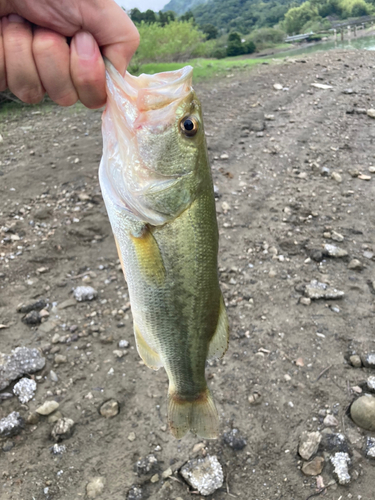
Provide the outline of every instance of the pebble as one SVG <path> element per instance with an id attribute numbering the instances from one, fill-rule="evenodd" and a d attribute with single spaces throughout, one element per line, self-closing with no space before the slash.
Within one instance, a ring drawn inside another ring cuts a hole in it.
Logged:
<path id="1" fill-rule="evenodd" d="M 145 475 L 150 473 L 154 473 L 157 470 L 158 466 L 158 462 L 156 457 L 152 454 L 151 454 L 136 462 L 136 471 L 138 475 Z"/>
<path id="2" fill-rule="evenodd" d="M 52 382 L 58 382 L 59 379 L 58 378 L 57 374 L 52 370 L 51 369 L 49 375 Z"/>
<path id="3" fill-rule="evenodd" d="M 301 297 L 299 302 L 304 305 L 307 306 L 309 306 L 311 303 L 311 299 L 308 297 Z"/>
<path id="4" fill-rule="evenodd" d="M 370 390 L 375 391 L 375 376 L 373 375 L 372 375 L 368 377 L 367 382 L 367 386 Z"/>
<path id="5" fill-rule="evenodd" d="M 54 358 L 55 365 L 56 364 L 63 364 L 67 363 L 67 356 L 58 354 L 56 354 Z"/>
<path id="6" fill-rule="evenodd" d="M 21 378 L 15 385 L 13 389 L 13 393 L 17 396 L 20 402 L 24 404 L 31 400 L 34 396 L 37 386 L 36 382 L 34 380 L 27 378 Z"/>
<path id="7" fill-rule="evenodd" d="M 38 301 L 26 304 L 22 304 L 17 307 L 17 312 L 24 314 L 26 314 L 33 311 L 39 311 L 47 307 L 47 303 L 45 299 L 39 299 Z"/>
<path id="8" fill-rule="evenodd" d="M 224 432 L 223 437 L 224 442 L 230 447 L 236 451 L 242 450 L 246 445 L 247 443 L 245 439 L 241 436 L 238 429 L 234 428 L 228 432 Z"/>
<path id="9" fill-rule="evenodd" d="M 162 474 L 162 479 L 166 479 L 172 476 L 173 472 L 171 468 L 169 466 L 169 468 L 165 470 Z"/>
<path id="10" fill-rule="evenodd" d="M 93 287 L 89 286 L 79 286 L 74 289 L 74 295 L 75 299 L 79 302 L 86 301 L 90 301 L 95 299 L 98 295 L 98 293 Z"/>
<path id="11" fill-rule="evenodd" d="M 59 310 L 63 310 L 68 308 L 71 307 L 76 306 L 76 300 L 74 299 L 68 299 L 60 303 L 57 307 Z"/>
<path id="12" fill-rule="evenodd" d="M 366 181 L 370 181 L 372 177 L 370 175 L 360 174 L 359 176 L 358 174 L 358 179 Z"/>
<path id="13" fill-rule="evenodd" d="M 362 262 L 357 259 L 353 259 L 349 262 L 348 267 L 349 269 L 356 270 L 361 270 L 363 269 L 363 265 Z"/>
<path id="14" fill-rule="evenodd" d="M 159 481 L 160 478 L 158 474 L 156 474 L 152 476 L 150 480 L 151 483 L 155 483 Z"/>
<path id="15" fill-rule="evenodd" d="M 130 347 L 129 346 L 129 342 L 126 340 L 120 340 L 118 344 L 119 348 L 123 348 L 122 349 Z"/>
<path id="16" fill-rule="evenodd" d="M 342 176 L 337 172 L 332 172 L 331 177 L 334 180 L 339 183 L 343 182 L 342 181 Z"/>
<path id="17" fill-rule="evenodd" d="M 61 455 L 66 452 L 66 446 L 64 445 L 60 445 L 56 443 L 56 445 L 55 443 L 51 449 L 51 453 L 55 455 Z"/>
<path id="18" fill-rule="evenodd" d="M 51 400 L 43 403 L 43 405 L 37 408 L 36 411 L 39 415 L 47 416 L 54 412 L 58 407 L 59 409 L 59 404 L 57 401 Z"/>
<path id="19" fill-rule="evenodd" d="M 130 489 L 127 496 L 127 500 L 141 500 L 143 499 L 143 495 L 142 488 L 139 486 L 135 486 L 135 485 L 130 488 Z"/>
<path id="20" fill-rule="evenodd" d="M 375 397 L 368 395 L 362 396 L 353 402 L 350 409 L 351 417 L 355 424 L 364 429 L 371 431 L 375 431 Z"/>
<path id="21" fill-rule="evenodd" d="M 348 452 L 349 448 L 348 443 L 345 436 L 341 433 L 334 433 L 332 429 L 328 428 L 323 429 L 322 434 L 321 446 L 327 451 L 332 453 L 339 452 Z"/>
<path id="22" fill-rule="evenodd" d="M 90 498 L 96 498 L 100 495 L 101 495 L 104 489 L 105 485 L 105 479 L 102 477 L 95 477 L 86 485 L 86 489 L 87 497 Z"/>
<path id="23" fill-rule="evenodd" d="M 336 246 L 331 244 L 325 244 L 323 248 L 323 253 L 328 256 L 330 257 L 337 258 L 345 257 L 349 254 L 348 253 L 347 251 Z"/>
<path id="24" fill-rule="evenodd" d="M 66 418 L 62 418 L 58 420 L 58 421 L 55 425 L 51 433 L 52 438 L 57 442 L 71 437 L 74 431 L 74 427 L 75 423 L 72 419 Z"/>
<path id="25" fill-rule="evenodd" d="M 128 440 L 131 442 L 133 442 L 136 438 L 136 434 L 134 432 L 130 432 L 128 436 Z"/>
<path id="26" fill-rule="evenodd" d="M 220 159 L 225 160 L 229 159 L 229 155 L 225 153 L 223 153 L 220 157 Z"/>
<path id="27" fill-rule="evenodd" d="M 106 418 L 112 418 L 118 415 L 119 411 L 119 404 L 117 400 L 111 399 L 102 404 L 99 411 L 102 416 Z"/>
<path id="28" fill-rule="evenodd" d="M 351 355 L 349 359 L 351 365 L 356 368 L 361 368 L 362 364 L 361 358 L 359 355 L 353 354 L 355 355 Z"/>
<path id="29" fill-rule="evenodd" d="M 26 423 L 30 425 L 35 425 L 39 422 L 40 418 L 38 414 L 35 412 L 30 412 L 26 419 Z"/>
<path id="30" fill-rule="evenodd" d="M 367 458 L 374 458 L 375 460 L 375 438 L 373 437 L 367 437 L 366 443 L 365 454 Z"/>
<path id="31" fill-rule="evenodd" d="M 10 440 L 8 440 L 3 444 L 2 449 L 4 452 L 9 452 L 14 446 L 14 442 Z"/>
<path id="32" fill-rule="evenodd" d="M 319 447 L 322 437 L 321 433 L 317 431 L 315 432 L 310 432 L 304 431 L 300 437 L 298 451 L 299 455 L 305 460 L 308 461 L 317 451 Z"/>
<path id="33" fill-rule="evenodd" d="M 194 459 L 189 461 L 181 468 L 180 472 L 182 476 L 189 485 L 203 496 L 207 496 L 212 494 L 223 485 L 223 470 L 216 456 L 209 456 L 209 455 L 202 459 Z"/>
<path id="34" fill-rule="evenodd" d="M 250 396 L 249 394 L 248 400 L 251 405 L 257 405 L 261 403 L 261 393 L 254 391 Z"/>
<path id="35" fill-rule="evenodd" d="M 332 414 L 328 414 L 324 419 L 323 422 L 326 427 L 336 427 L 339 425 L 338 421 Z"/>
<path id="36" fill-rule="evenodd" d="M 310 476 L 316 476 L 320 474 L 322 472 L 324 464 L 324 458 L 319 456 L 318 456 L 313 459 L 313 460 L 309 462 L 305 462 L 302 467 L 302 471 L 305 475 Z"/>
<path id="37" fill-rule="evenodd" d="M 341 234 L 334 231 L 333 231 L 331 235 L 331 239 L 338 242 L 342 242 L 344 240 L 344 236 Z"/>
<path id="38" fill-rule="evenodd" d="M 59 411 L 55 411 L 55 412 L 48 416 L 47 422 L 52 425 L 54 424 L 63 417 L 62 413 Z"/>
<path id="39" fill-rule="evenodd" d="M 0 420 L 0 437 L 10 437 L 16 435 L 20 433 L 23 427 L 23 420 L 18 412 L 12 412 L 6 417 Z"/>
<path id="40" fill-rule="evenodd" d="M 283 86 L 281 84 L 277 83 L 276 82 L 273 86 L 274 89 L 277 90 L 282 90 L 283 88 Z"/>
<path id="41" fill-rule="evenodd" d="M 340 291 L 324 283 L 319 282 L 316 280 L 312 280 L 305 288 L 305 295 L 309 298 L 313 300 L 326 299 L 330 299 L 334 300 L 343 298 L 345 294 L 343 291 Z"/>
<path id="42" fill-rule="evenodd" d="M 369 353 L 365 355 L 364 355 L 362 360 L 365 367 L 375 369 L 375 353 Z"/>
<path id="43" fill-rule="evenodd" d="M 41 323 L 41 317 L 39 312 L 37 311 L 31 311 L 22 318 L 22 322 L 29 325 L 37 325 Z"/>
<path id="44" fill-rule="evenodd" d="M 367 111 L 367 115 L 372 118 L 375 118 L 375 109 L 368 109 Z"/>
<path id="45" fill-rule="evenodd" d="M 334 473 L 337 477 L 339 484 L 343 485 L 349 483 L 351 479 L 349 472 L 349 465 L 352 464 L 348 453 L 338 452 L 329 458 L 334 468 Z"/>
<path id="46" fill-rule="evenodd" d="M 1 366 L 0 375 L 0 391 L 4 389 L 13 381 L 21 377 L 25 374 L 29 374 L 34 373 L 44 368 L 46 360 L 37 349 L 32 349 L 24 347 L 19 347 L 12 351 L 10 355 L 0 353 Z"/>

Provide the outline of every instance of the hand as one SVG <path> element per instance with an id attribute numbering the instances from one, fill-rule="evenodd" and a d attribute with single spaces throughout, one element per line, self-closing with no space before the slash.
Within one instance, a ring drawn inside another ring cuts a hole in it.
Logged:
<path id="1" fill-rule="evenodd" d="M 137 29 L 121 7 L 116 4 L 114 0 L 0 0 L 0 92 L 8 88 L 19 98 L 26 103 L 37 103 L 43 98 L 45 91 L 57 103 L 63 106 L 69 106 L 75 103 L 78 99 L 89 108 L 97 108 L 103 106 L 106 100 L 105 81 L 105 71 L 102 54 L 110 60 L 121 74 L 125 74 L 126 68 L 139 44 L 139 35 Z M 71 37 L 70 47 L 66 37 Z"/>

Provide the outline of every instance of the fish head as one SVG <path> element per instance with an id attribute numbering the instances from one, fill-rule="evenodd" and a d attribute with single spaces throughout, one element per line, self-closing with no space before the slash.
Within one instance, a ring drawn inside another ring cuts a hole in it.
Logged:
<path id="1" fill-rule="evenodd" d="M 192 68 L 188 66 L 176 71 L 136 77 L 127 73 L 124 79 L 110 63 L 106 61 L 107 79 L 107 106 L 103 116 L 103 126 L 104 148 L 100 174 L 101 185 L 116 202 L 117 206 L 121 206 L 137 219 L 153 225 L 161 225 L 175 218 L 193 202 L 199 191 L 199 187 L 203 181 L 201 165 L 208 162 L 203 124 L 201 105 L 192 87 Z"/>

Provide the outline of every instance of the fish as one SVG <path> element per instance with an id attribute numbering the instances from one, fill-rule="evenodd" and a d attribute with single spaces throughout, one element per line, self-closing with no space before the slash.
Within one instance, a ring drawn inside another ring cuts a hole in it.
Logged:
<path id="1" fill-rule="evenodd" d="M 144 363 L 154 371 L 164 366 L 169 379 L 168 400 L 168 422 L 171 433 L 180 440 L 189 430 L 195 435 L 209 439 L 217 438 L 219 433 L 219 418 L 205 375 L 206 361 L 213 358 L 221 358 L 228 348 L 229 328 L 225 305 L 218 278 L 218 232 L 213 185 L 206 144 L 201 105 L 192 86 L 193 67 L 188 66 L 176 71 L 136 77 L 128 73 L 124 77 L 106 60 L 107 105 L 102 118 L 103 153 L 99 169 L 99 181 L 129 293 L 137 350 Z"/>

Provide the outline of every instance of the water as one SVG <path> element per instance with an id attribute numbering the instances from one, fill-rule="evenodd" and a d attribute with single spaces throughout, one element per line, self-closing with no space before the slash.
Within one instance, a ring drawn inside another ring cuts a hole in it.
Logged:
<path id="1" fill-rule="evenodd" d="M 290 57 L 308 54 L 322 51 L 326 51 L 334 49 L 346 49 L 350 50 L 355 49 L 362 49 L 366 50 L 375 51 L 375 36 L 369 36 L 358 38 L 354 38 L 353 35 L 351 39 L 347 39 L 343 41 L 332 41 L 320 43 L 317 43 L 311 46 L 306 46 L 302 48 L 297 49 L 293 49 L 288 51 L 276 54 L 272 57 Z"/>

